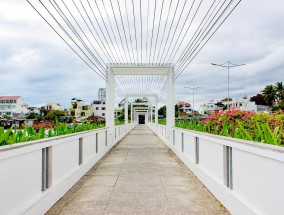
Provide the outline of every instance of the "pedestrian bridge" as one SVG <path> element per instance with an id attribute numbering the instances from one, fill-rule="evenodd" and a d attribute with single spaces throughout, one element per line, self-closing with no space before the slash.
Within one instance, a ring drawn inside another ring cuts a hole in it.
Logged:
<path id="1" fill-rule="evenodd" d="M 266 214 L 280 215 L 284 214 L 284 207 L 281 203 L 283 194 L 283 180 L 284 152 L 283 148 L 264 144 L 213 135 L 172 127 L 168 133 L 167 126 L 146 121 L 146 125 L 140 125 L 136 122 L 115 126 L 113 135 L 109 135 L 110 129 L 106 128 L 49 138 L 1 147 L 0 152 L 0 200 L 1 204 L 0 215 L 19 214 L 32 215 L 51 214 L 203 214 L 219 214 L 253 215 Z M 168 140 L 169 132 L 172 137 Z"/>
<path id="2" fill-rule="evenodd" d="M 46 214 L 211 214 L 226 214 L 230 213 L 239 215 L 264 214 L 283 215 L 284 149 L 279 147 L 228 138 L 175 128 L 175 84 L 178 79 L 239 4 L 241 0 L 208 1 L 166 0 L 152 2 L 127 0 L 109 1 L 84 1 L 74 0 L 67 5 L 64 1 L 48 1 L 26 0 L 37 13 L 81 60 L 94 72 L 106 82 L 106 128 L 1 147 L 0 152 L 0 215 L 20 214 L 37 215 Z M 119 97 L 124 103 L 124 125 L 115 126 L 115 105 Z M 158 113 L 159 103 L 166 104 L 166 126 L 158 125 Z M 146 96 L 148 102 L 147 107 L 135 106 L 132 100 Z M 137 125 L 137 121 L 142 117 L 147 125 Z"/>
<path id="3" fill-rule="evenodd" d="M 180 160 L 146 125 L 138 125 L 127 135 L 107 154 L 60 200 L 47 212 L 48 215 L 61 214 L 148 214 L 190 214 L 215 215 L 229 214 L 227 211 Z"/>

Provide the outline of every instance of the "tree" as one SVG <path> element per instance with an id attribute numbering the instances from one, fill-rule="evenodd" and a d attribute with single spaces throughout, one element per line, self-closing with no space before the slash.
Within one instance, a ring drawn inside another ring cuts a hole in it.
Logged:
<path id="1" fill-rule="evenodd" d="M 175 117 L 178 117 L 179 115 L 179 109 L 180 107 L 177 103 L 175 106 Z"/>
<path id="2" fill-rule="evenodd" d="M 135 103 L 142 103 L 142 99 L 138 98 L 136 100 L 135 98 Z"/>
<path id="3" fill-rule="evenodd" d="M 275 87 L 272 85 L 267 85 L 262 91 L 263 95 L 264 93 L 265 99 L 266 101 L 269 106 L 273 106 L 273 104 L 275 101 L 277 97 Z"/>
<path id="4" fill-rule="evenodd" d="M 277 82 L 275 85 L 275 89 L 276 95 L 278 100 L 283 101 L 284 101 L 284 89 L 283 82 Z"/>
<path id="5" fill-rule="evenodd" d="M 53 110 L 49 111 L 45 116 L 45 119 L 48 120 L 55 120 L 56 118 L 59 119 L 59 116 L 65 116 L 65 112 L 60 110 Z"/>
<path id="6" fill-rule="evenodd" d="M 162 106 L 160 109 L 159 107 L 158 114 L 158 115 L 162 115 L 165 119 L 166 117 L 166 105 Z"/>
<path id="7" fill-rule="evenodd" d="M 41 118 L 42 117 L 38 114 L 34 112 L 33 112 L 29 113 L 29 115 L 25 118 L 28 119 L 33 119 L 40 120 Z"/>
<path id="8" fill-rule="evenodd" d="M 256 96 L 252 96 L 250 99 L 251 102 L 255 102 L 256 105 L 268 105 L 265 99 L 265 95 L 261 94 L 257 94 Z"/>

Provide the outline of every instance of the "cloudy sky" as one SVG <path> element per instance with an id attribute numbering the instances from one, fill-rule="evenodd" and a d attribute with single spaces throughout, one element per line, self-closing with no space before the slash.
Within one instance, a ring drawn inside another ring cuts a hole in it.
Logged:
<path id="1" fill-rule="evenodd" d="M 243 0 L 234 12 L 189 66 L 185 70 L 176 83 L 176 99 L 191 101 L 192 91 L 183 87 L 186 86 L 199 85 L 204 87 L 196 91 L 195 99 L 197 106 L 209 100 L 225 97 L 227 93 L 227 68 L 213 67 L 210 62 L 221 64 L 229 60 L 237 64 L 246 64 L 245 66 L 234 68 L 230 70 L 230 93 L 232 97 L 239 98 L 244 95 L 251 96 L 260 92 L 265 85 L 272 84 L 278 81 L 284 81 L 284 28 L 283 24 L 284 16 L 283 10 L 284 3 L 279 0 L 262 1 L 252 0 Z M 0 0 L 0 7 L 0 95 L 21 95 L 29 105 L 39 105 L 49 102 L 60 102 L 65 107 L 69 107 L 70 99 L 74 97 L 83 99 L 87 102 L 97 98 L 97 89 L 105 86 L 105 82 L 82 62 L 36 13 L 25 0 Z"/>

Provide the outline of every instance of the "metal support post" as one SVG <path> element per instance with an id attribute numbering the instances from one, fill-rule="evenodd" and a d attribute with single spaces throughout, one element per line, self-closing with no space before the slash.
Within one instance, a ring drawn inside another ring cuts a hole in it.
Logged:
<path id="1" fill-rule="evenodd" d="M 158 124 L 158 97 L 156 97 L 155 100 L 155 124 Z"/>
<path id="2" fill-rule="evenodd" d="M 114 131 L 115 133 L 114 126 L 115 128 L 114 120 L 115 102 L 115 76 L 112 71 L 110 67 L 108 67 L 108 80 L 106 84 L 106 114 L 106 127 L 109 129 L 108 134 L 108 145 L 112 145 L 111 144 L 114 140 Z"/>
<path id="3" fill-rule="evenodd" d="M 125 111 L 125 125 L 128 126 L 128 98 L 126 95 L 125 99 L 125 103 L 124 107 Z"/>
<path id="4" fill-rule="evenodd" d="M 131 124 L 133 121 L 133 103 L 131 103 L 131 114 L 130 119 L 131 117 Z"/>
<path id="5" fill-rule="evenodd" d="M 166 101 L 167 106 L 165 107 L 167 107 L 166 111 L 167 113 L 166 118 L 167 116 L 167 126 L 166 124 L 167 129 L 167 133 L 166 138 L 169 143 L 173 142 L 172 141 L 172 129 L 174 126 L 175 122 L 175 118 L 174 99 L 174 85 L 172 77 L 172 67 L 171 67 L 168 72 L 167 77 L 167 103 Z"/>

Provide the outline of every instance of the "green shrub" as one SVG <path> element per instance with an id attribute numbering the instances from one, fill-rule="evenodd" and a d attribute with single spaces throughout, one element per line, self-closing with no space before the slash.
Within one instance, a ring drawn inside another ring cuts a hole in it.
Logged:
<path id="1" fill-rule="evenodd" d="M 4 127 L 0 127 L 0 146 L 13 144 L 23 142 L 35 140 L 63 135 L 69 134 L 86 131 L 92 130 L 105 127 L 105 125 L 103 124 L 95 124 L 89 123 L 81 124 L 75 124 L 69 125 L 65 123 L 59 123 L 57 119 L 57 121 L 56 126 L 52 129 L 45 131 L 44 128 L 40 128 L 38 132 L 33 128 L 32 127 L 28 127 L 23 130 L 19 130 L 12 128 L 8 130 L 4 131 Z"/>
<path id="2" fill-rule="evenodd" d="M 230 110 L 232 111 L 221 111 L 210 115 L 205 119 L 200 122 L 196 121 L 190 122 L 189 121 L 183 122 L 177 122 L 175 126 L 187 129 L 219 135 L 259 142 L 276 145 L 284 145 L 284 112 L 280 111 L 272 114 L 264 113 L 257 113 L 250 111 Z"/>

